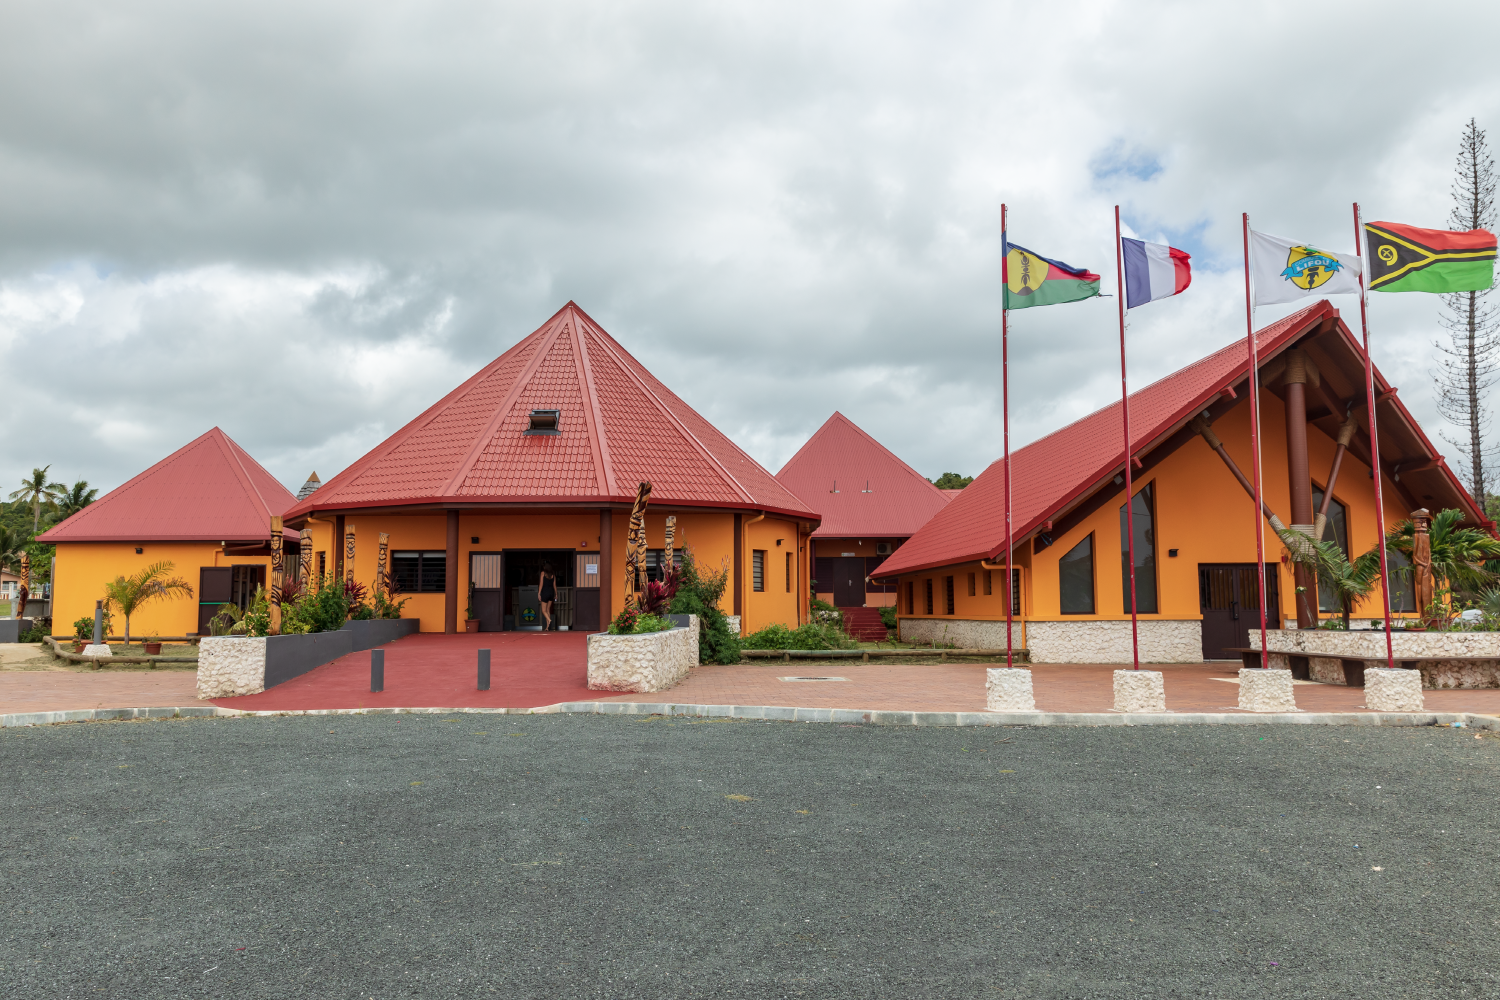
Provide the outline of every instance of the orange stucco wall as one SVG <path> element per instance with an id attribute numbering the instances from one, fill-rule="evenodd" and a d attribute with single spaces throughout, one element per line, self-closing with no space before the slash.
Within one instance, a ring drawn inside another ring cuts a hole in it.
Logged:
<path id="1" fill-rule="evenodd" d="M 460 512 L 458 574 L 459 616 L 461 622 L 466 603 L 471 553 L 521 549 L 570 549 L 577 552 L 599 552 L 599 516 L 596 510 L 573 514 L 464 512 Z M 775 621 L 795 626 L 798 620 L 799 578 L 794 575 L 792 592 L 785 589 L 783 552 L 794 551 L 803 589 L 807 579 L 805 541 L 799 552 L 797 523 L 769 518 L 747 527 L 744 560 L 745 625 L 752 630 Z M 344 530 L 354 530 L 356 541 L 354 579 L 371 587 L 375 579 L 379 532 L 389 533 L 390 550 L 444 550 L 446 546 L 446 515 L 440 512 L 408 515 L 348 515 Z M 674 547 L 690 547 L 700 567 L 712 570 L 734 565 L 733 514 L 722 512 L 678 512 Z M 612 515 L 611 616 L 623 609 L 628 510 Z M 444 631 L 444 594 L 409 594 L 403 616 L 419 618 L 421 632 Z M 749 573 L 751 551 L 759 547 L 771 553 L 767 592 L 753 593 Z M 315 550 L 330 550 L 329 567 L 333 568 L 333 521 L 330 516 L 311 523 Z M 647 547 L 657 549 L 665 547 L 665 514 L 648 512 L 646 517 Z M 720 604 L 725 613 L 732 613 L 733 581 Z"/>
<path id="2" fill-rule="evenodd" d="M 1192 440 L 1132 483 L 1135 491 L 1155 483 L 1158 613 L 1142 619 L 1201 619 L 1197 572 L 1200 563 L 1255 563 L 1255 524 L 1263 531 L 1266 561 L 1278 564 L 1281 619 L 1295 619 L 1293 578 L 1283 543 L 1261 517 L 1255 515 L 1252 501 L 1218 456 L 1200 437 Z M 1127 619 L 1121 569 L 1119 511 L 1125 500 L 1121 493 L 1034 557 L 1030 540 L 1017 547 L 1015 561 L 1022 566 L 1022 616 L 1043 621 Z M 934 618 L 942 618 L 941 577 L 955 573 L 956 618 L 1003 620 L 1005 608 L 997 585 L 993 596 L 968 598 L 964 579 L 978 564 L 942 568 L 901 577 L 899 611 L 902 617 L 929 617 L 923 613 L 923 580 L 934 578 Z M 1287 523 L 1292 523 L 1283 403 L 1275 394 L 1263 389 L 1261 402 L 1263 491 L 1267 504 Z M 1346 453 L 1334 491 L 1335 500 L 1346 505 L 1351 555 L 1356 556 L 1376 545 L 1379 536 L 1369 467 Z M 1095 615 L 1060 614 L 1058 560 L 1090 533 L 1094 533 Z M 1212 425 L 1228 451 L 1247 476 L 1251 474 L 1249 403 L 1242 402 Z M 1309 461 L 1314 488 L 1323 487 L 1336 448 L 1333 440 L 1309 424 Z M 1382 482 L 1386 529 L 1409 516 L 1398 488 L 1387 476 Z M 1379 591 L 1353 608 L 1353 617 L 1380 616 Z M 916 614 L 906 604 L 906 582 L 914 583 Z"/>
<path id="3" fill-rule="evenodd" d="M 226 557 L 217 543 L 199 542 L 66 542 L 57 544 L 57 579 L 54 591 L 56 600 L 53 616 L 53 634 L 71 634 L 71 622 L 84 617 L 92 618 L 96 600 L 103 598 L 105 584 L 119 576 L 129 576 L 157 562 L 166 561 L 173 563 L 172 574 L 187 581 L 193 589 L 193 597 L 171 597 L 150 603 L 137 612 L 130 621 L 132 639 L 151 634 L 180 636 L 197 632 L 200 567 L 251 565 L 270 566 L 270 557 Z M 115 634 L 122 635 L 125 621 L 116 611 L 114 618 Z"/>

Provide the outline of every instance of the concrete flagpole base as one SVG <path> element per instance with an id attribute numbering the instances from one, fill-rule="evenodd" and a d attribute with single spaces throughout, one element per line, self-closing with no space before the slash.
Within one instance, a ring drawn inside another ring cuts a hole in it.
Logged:
<path id="1" fill-rule="evenodd" d="M 82 655 L 96 657 L 110 657 L 113 655 L 111 647 L 107 644 L 88 644 L 83 650 Z"/>
<path id="2" fill-rule="evenodd" d="M 986 684 L 987 709 L 992 712 L 1033 712 L 1037 710 L 1033 695 L 1032 674 L 1028 668 L 987 668 Z"/>
<path id="3" fill-rule="evenodd" d="M 1238 706 L 1242 711 L 1261 712 L 1285 712 L 1296 711 L 1292 673 L 1289 669 L 1247 668 L 1239 670 L 1240 689 Z"/>
<path id="4" fill-rule="evenodd" d="M 1165 712 L 1164 675 L 1160 671 L 1121 669 L 1113 672 L 1114 710 L 1118 712 L 1131 713 L 1147 712 L 1154 713 Z"/>
<path id="5" fill-rule="evenodd" d="M 1411 712 L 1423 710 L 1424 702 L 1421 672 L 1417 670 L 1382 668 L 1364 669 L 1366 708 L 1373 711 Z"/>

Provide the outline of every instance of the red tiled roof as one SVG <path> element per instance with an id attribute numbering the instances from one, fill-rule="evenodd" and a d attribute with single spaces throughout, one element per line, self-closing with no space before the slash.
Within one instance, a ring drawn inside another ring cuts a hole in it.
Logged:
<path id="1" fill-rule="evenodd" d="M 126 541 L 264 541 L 270 537 L 270 517 L 292 507 L 294 496 L 217 426 L 38 537 L 45 542 Z"/>
<path id="2" fill-rule="evenodd" d="M 631 502 L 640 481 L 653 483 L 652 502 L 761 510 L 816 519 L 816 513 L 658 380 L 571 301 L 543 325 L 289 511 L 289 518 L 320 511 L 418 504 L 536 502 Z M 534 409 L 561 410 L 558 435 L 524 435 Z"/>
<path id="3" fill-rule="evenodd" d="M 1104 477 L 1112 477 L 1123 468 L 1124 460 L 1119 401 L 1115 402 L 1012 453 L 1014 540 L 1018 542 Z M 1004 557 L 1004 458 L 997 460 L 880 566 L 882 576 L 978 560 Z M 1132 441 L 1136 455 L 1177 429 L 1223 390 L 1245 376 L 1249 367 L 1247 344 L 1241 338 L 1201 360 L 1131 394 Z M 1263 365 L 1279 347 L 1338 312 L 1325 299 L 1257 332 L 1258 352 Z M 1408 414 L 1403 414 L 1412 428 L 1417 426 Z M 1340 321 L 1340 329 L 1352 340 Z"/>
<path id="4" fill-rule="evenodd" d="M 787 463 L 775 478 L 810 506 L 822 511 L 823 521 L 812 537 L 909 537 L 949 501 L 946 495 L 842 414 L 836 411 Z M 838 493 L 832 492 L 837 481 Z"/>

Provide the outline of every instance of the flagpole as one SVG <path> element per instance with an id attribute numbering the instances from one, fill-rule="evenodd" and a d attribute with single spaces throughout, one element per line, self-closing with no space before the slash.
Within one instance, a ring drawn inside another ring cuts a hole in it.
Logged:
<path id="1" fill-rule="evenodd" d="M 1391 631 L 1390 591 L 1384 528 L 1384 514 L 1378 445 L 1373 366 L 1370 352 L 1367 313 L 1367 301 L 1363 267 L 1359 277 L 1361 316 L 1372 474 L 1376 509 L 1377 545 L 1379 550 L 1385 635 L 1386 639 L 1388 667 L 1394 669 L 1393 645 Z M 1356 256 L 1363 258 L 1362 250 L 1364 242 L 1359 205 L 1356 201 L 1353 206 L 1356 241 Z M 1418 609 L 1419 613 L 1426 609 Z"/>
<path id="2" fill-rule="evenodd" d="M 1253 302 L 1251 291 L 1248 213 L 1242 213 L 1243 242 L 1244 248 L 1247 333 L 1250 364 L 1248 390 L 1251 406 L 1251 436 L 1253 468 L 1255 535 L 1256 541 L 1261 643 L 1261 668 L 1268 668 L 1266 613 L 1267 609 L 1267 591 L 1265 573 L 1264 528 L 1262 522 L 1263 501 L 1259 433 L 1258 364 L 1258 348 L 1253 325 Z"/>
<path id="3" fill-rule="evenodd" d="M 1130 609 L 1132 624 L 1132 641 L 1133 669 L 1139 670 L 1138 624 L 1136 578 L 1133 544 L 1133 501 L 1132 490 L 1133 454 L 1131 446 L 1125 339 L 1125 320 L 1126 302 L 1121 239 L 1120 209 L 1116 204 L 1115 211 L 1118 312 L 1119 320 L 1122 400 L 1122 415 L 1125 455 L 1125 500 Z"/>
<path id="4" fill-rule="evenodd" d="M 1002 292 L 1002 396 L 1005 484 L 1005 530 L 1006 548 L 1004 588 L 1007 630 L 1007 668 L 1013 668 L 1013 608 L 1014 604 L 1012 558 L 1012 484 L 1009 433 L 1008 388 L 1008 312 L 1007 305 L 1008 283 L 1007 265 L 1008 245 L 1008 229 L 1007 206 L 1002 202 L 1002 244 L 1001 248 Z"/>

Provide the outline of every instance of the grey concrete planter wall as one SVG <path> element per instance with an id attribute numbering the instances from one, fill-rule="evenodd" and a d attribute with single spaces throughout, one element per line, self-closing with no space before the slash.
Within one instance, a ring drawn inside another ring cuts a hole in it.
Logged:
<path id="1" fill-rule="evenodd" d="M 686 623 L 665 631 L 638 635 L 614 635 L 599 633 L 588 635 L 588 685 L 589 689 L 628 692 L 651 692 L 669 689 L 687 677 L 692 667 L 699 663 L 699 630 L 697 616 L 672 616 L 674 621 L 686 619 Z"/>
<path id="2" fill-rule="evenodd" d="M 352 632 L 353 638 L 352 651 L 357 652 L 372 649 L 384 644 L 417 632 L 420 622 L 418 618 L 406 619 L 375 619 L 346 622 L 340 631 Z"/>
<path id="3" fill-rule="evenodd" d="M 18 643 L 20 634 L 30 631 L 33 626 L 33 619 L 29 617 L 18 619 L 0 619 L 0 643 Z"/>
<path id="4" fill-rule="evenodd" d="M 257 693 L 301 675 L 350 653 L 368 650 L 414 633 L 419 625 L 418 619 L 349 621 L 339 630 L 330 632 L 262 637 L 206 637 L 199 642 L 198 697 L 204 699 L 236 696 Z"/>

